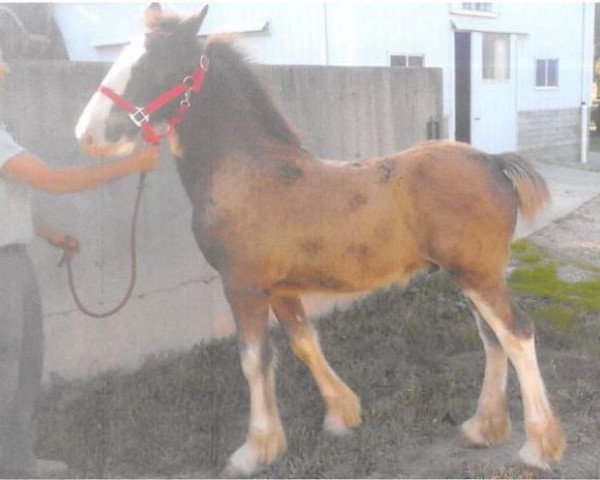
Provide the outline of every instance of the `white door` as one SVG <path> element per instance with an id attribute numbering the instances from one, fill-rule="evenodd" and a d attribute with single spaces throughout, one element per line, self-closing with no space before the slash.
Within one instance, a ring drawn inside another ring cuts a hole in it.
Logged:
<path id="1" fill-rule="evenodd" d="M 516 35 L 502 33 L 472 32 L 471 46 L 471 145 L 490 153 L 498 153 L 516 150 L 517 115 L 516 108 Z"/>

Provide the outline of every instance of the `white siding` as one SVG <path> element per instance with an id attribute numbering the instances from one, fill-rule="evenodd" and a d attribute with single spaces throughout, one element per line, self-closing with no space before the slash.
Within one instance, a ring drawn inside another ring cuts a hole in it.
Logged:
<path id="1" fill-rule="evenodd" d="M 212 3 L 202 33 L 210 33 L 221 30 L 245 30 L 245 25 L 269 23 L 268 31 L 242 35 L 242 41 L 253 58 L 266 64 L 315 64 L 387 66 L 391 54 L 423 55 L 426 67 L 441 67 L 444 71 L 444 114 L 453 135 L 454 90 L 454 28 L 478 31 L 497 31 L 517 34 L 517 70 L 517 111 L 576 108 L 591 95 L 593 43 L 593 4 L 505 2 L 494 3 L 494 16 L 488 17 L 454 14 L 455 3 L 417 3 L 385 1 L 366 2 L 352 1 L 284 1 L 279 2 L 258 2 Z M 120 47 L 108 44 L 117 41 L 126 42 L 143 29 L 138 19 L 144 7 L 140 4 L 55 4 L 55 14 L 64 35 L 69 53 L 74 60 L 112 60 Z M 555 89 L 535 89 L 535 62 L 536 58 L 559 58 L 559 86 Z M 199 8 L 198 3 L 168 4 L 168 8 L 181 12 L 192 12 Z"/>
<path id="2" fill-rule="evenodd" d="M 546 4 L 526 3 L 518 4 L 508 3 L 503 5 L 507 16 L 520 18 L 522 22 L 528 26 L 528 34 L 519 38 L 518 77 L 518 107 L 520 111 L 557 109 L 577 107 L 582 100 L 589 101 L 591 95 L 592 77 L 591 67 L 593 56 L 593 22 L 593 4 L 587 7 L 580 3 L 558 3 Z M 557 89 L 540 89 L 535 87 L 535 59 L 559 58 L 559 84 Z"/>
<path id="3" fill-rule="evenodd" d="M 110 49 L 109 56 L 96 46 L 108 43 L 127 43 L 136 35 L 143 31 L 141 23 L 142 13 L 142 8 L 140 4 L 128 4 L 124 3 L 102 4 L 93 3 L 69 4 L 60 3 L 54 5 L 54 17 L 62 33 L 70 59 L 77 61 L 107 61 L 114 60 L 120 49 Z M 136 23 L 135 18 L 141 19 Z"/>
<path id="4" fill-rule="evenodd" d="M 240 33 L 249 52 L 260 62 L 273 64 L 325 64 L 323 3 L 305 2 L 220 3 L 210 4 L 210 10 L 200 33 L 204 34 L 227 31 Z M 76 61 L 113 61 L 123 46 L 144 31 L 142 19 L 145 6 L 141 4 L 121 3 L 87 3 L 83 4 L 54 4 L 54 15 L 63 34 L 70 58 Z M 186 14 L 196 11 L 204 4 L 200 3 L 166 4 L 162 8 Z M 243 34 L 249 26 L 262 25 L 268 22 L 268 31 Z"/>

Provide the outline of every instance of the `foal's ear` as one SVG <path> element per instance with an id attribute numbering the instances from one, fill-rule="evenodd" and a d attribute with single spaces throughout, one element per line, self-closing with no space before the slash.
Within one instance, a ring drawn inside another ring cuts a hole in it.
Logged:
<path id="1" fill-rule="evenodd" d="M 158 21 L 163 15 L 162 9 L 160 4 L 156 2 L 152 2 L 154 3 L 149 4 L 144 13 L 144 21 L 147 28 L 151 29 L 156 26 Z"/>
<path id="2" fill-rule="evenodd" d="M 196 36 L 202 25 L 208 11 L 208 4 L 202 8 L 202 10 L 188 17 L 182 21 L 181 26 L 185 31 L 191 35 Z"/>

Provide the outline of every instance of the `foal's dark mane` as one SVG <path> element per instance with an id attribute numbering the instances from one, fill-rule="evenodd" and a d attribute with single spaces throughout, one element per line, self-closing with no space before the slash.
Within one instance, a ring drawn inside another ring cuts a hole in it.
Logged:
<path id="1" fill-rule="evenodd" d="M 224 37 L 216 37 L 209 39 L 207 46 L 206 53 L 215 72 L 215 82 L 209 88 L 218 96 L 223 95 L 223 100 L 229 103 L 223 108 L 230 108 L 239 115 L 253 117 L 256 127 L 261 126 L 261 132 L 274 140 L 276 140 L 296 146 L 300 146 L 301 141 L 277 107 L 266 88 L 258 78 L 246 56 L 236 44 Z"/>
<path id="2" fill-rule="evenodd" d="M 252 66 L 240 49 L 231 39 L 221 36 L 209 38 L 204 52 L 210 63 L 209 69 L 202 91 L 194 103 L 195 106 L 181 128 L 181 140 L 188 159 L 205 165 L 212 164 L 229 153 L 240 153 L 258 160 L 266 159 L 274 145 L 286 148 L 301 149 L 301 140 L 277 107 L 268 91 L 259 79 Z"/>

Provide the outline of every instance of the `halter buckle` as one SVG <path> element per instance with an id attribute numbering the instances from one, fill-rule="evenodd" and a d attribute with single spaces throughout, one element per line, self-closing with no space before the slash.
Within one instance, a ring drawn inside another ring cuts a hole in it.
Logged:
<path id="1" fill-rule="evenodd" d="M 200 59 L 200 67 L 206 72 L 208 71 L 209 65 L 209 60 L 207 56 L 203 55 L 202 55 Z"/>
<path id="2" fill-rule="evenodd" d="M 182 100 L 180 101 L 180 105 L 183 106 L 188 107 L 188 109 L 191 105 L 190 99 L 191 97 L 191 88 L 184 92 Z M 192 77 L 188 77 L 186 78 L 190 78 Z"/>
<path id="3" fill-rule="evenodd" d="M 129 114 L 129 117 L 136 126 L 141 128 L 141 126 L 145 123 L 149 122 L 149 116 L 142 107 L 138 107 L 135 112 Z"/>

